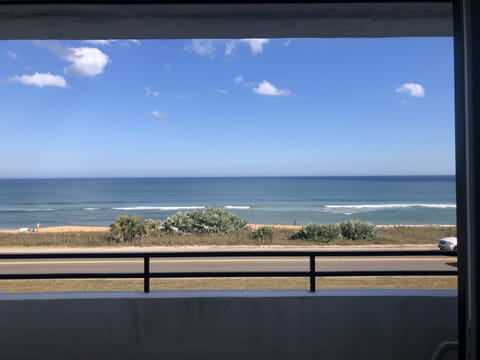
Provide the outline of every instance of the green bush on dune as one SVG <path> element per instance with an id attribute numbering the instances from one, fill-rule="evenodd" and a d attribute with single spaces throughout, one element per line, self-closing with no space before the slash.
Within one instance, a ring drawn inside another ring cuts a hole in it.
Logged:
<path id="1" fill-rule="evenodd" d="M 187 212 L 180 212 L 168 218 L 163 225 L 165 232 L 182 234 L 189 233 L 204 233 L 206 234 L 221 233 L 229 234 L 241 230 L 246 226 L 247 222 L 239 217 L 222 209 L 214 207 L 210 207 L 205 210 L 201 211 L 196 210 Z"/>
<path id="2" fill-rule="evenodd" d="M 145 227 L 145 231 L 147 236 L 151 234 L 160 233 L 163 229 L 163 223 L 161 220 L 149 218 L 147 218 L 143 220 L 143 222 Z"/>
<path id="3" fill-rule="evenodd" d="M 340 227 L 342 236 L 346 239 L 353 240 L 366 240 L 373 239 L 376 234 L 376 227 L 373 223 L 358 221 L 346 221 L 342 223 L 341 222 Z"/>
<path id="4" fill-rule="evenodd" d="M 202 211 L 180 212 L 171 216 L 164 222 L 154 219 L 144 219 L 138 216 L 120 215 L 110 226 L 110 238 L 118 242 L 131 242 L 149 236 L 161 235 L 161 233 L 180 234 L 194 233 L 199 234 L 230 234 L 246 228 L 247 222 L 236 215 L 215 207 L 210 207 Z M 376 236 L 376 226 L 368 222 L 354 221 L 346 221 L 340 224 L 325 224 L 321 225 L 311 224 L 303 227 L 298 231 L 292 234 L 289 238 L 295 240 L 314 241 L 326 243 L 343 238 L 349 240 L 370 240 Z M 250 238 L 256 240 L 258 244 L 271 244 L 273 237 L 273 227 L 264 226 L 250 232 Z"/>
<path id="5" fill-rule="evenodd" d="M 263 226 L 251 232 L 250 237 L 254 240 L 256 240 L 258 244 L 271 244 L 273 237 L 273 227 Z"/>
<path id="6" fill-rule="evenodd" d="M 112 239 L 118 242 L 131 242 L 144 236 L 147 235 L 147 227 L 144 219 L 138 216 L 119 215 L 115 220 L 110 226 L 110 235 Z"/>
<path id="7" fill-rule="evenodd" d="M 340 224 L 326 224 L 324 225 L 310 224 L 302 228 L 298 231 L 291 235 L 290 239 L 306 240 L 307 241 L 317 241 L 325 243 L 336 240 L 341 237 L 348 240 L 369 240 L 374 238 L 376 234 L 376 228 L 374 224 L 368 222 L 356 221 L 346 221 Z"/>
<path id="8" fill-rule="evenodd" d="M 340 228 L 338 224 L 327 224 L 323 225 L 309 224 L 293 234 L 292 233 L 291 239 L 295 239 L 311 241 L 317 241 L 325 243 L 336 239 L 340 237 Z"/>

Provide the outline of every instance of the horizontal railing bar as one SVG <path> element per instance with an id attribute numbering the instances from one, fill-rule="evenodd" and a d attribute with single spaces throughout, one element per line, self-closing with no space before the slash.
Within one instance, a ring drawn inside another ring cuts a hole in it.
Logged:
<path id="1" fill-rule="evenodd" d="M 308 277 L 311 273 L 307 271 L 283 271 L 261 272 L 241 272 L 235 271 L 233 272 L 176 272 L 154 273 L 149 274 L 149 278 L 210 278 L 233 277 Z M 143 273 L 44 273 L 40 274 L 0 274 L 0 280 L 50 279 L 102 279 L 113 278 L 118 279 L 141 278 L 145 277 Z M 453 276 L 457 275 L 457 271 L 445 270 L 405 270 L 385 271 L 319 271 L 315 272 L 315 277 L 342 277 L 353 276 L 357 277 L 370 276 Z"/>
<path id="2" fill-rule="evenodd" d="M 306 277 L 310 276 L 310 272 L 306 271 L 283 271 L 261 272 L 255 272 L 251 271 L 245 272 L 236 272 L 176 272 L 154 273 L 150 273 L 150 278 L 181 278 L 216 277 Z M 457 271 L 447 270 L 395 270 L 393 271 L 323 271 L 315 272 L 315 277 L 358 276 L 450 276 L 457 275 Z"/>
<path id="3" fill-rule="evenodd" d="M 110 278 L 123 279 L 135 278 L 144 279 L 144 273 L 36 273 L 34 274 L 0 274 L 0 280 L 16 280 L 39 279 L 105 279 Z"/>
<path id="4" fill-rule="evenodd" d="M 358 270 L 360 271 L 321 271 L 315 273 L 316 277 L 329 277 L 352 276 L 457 276 L 457 270 L 390 270 L 368 270 L 364 271 Z"/>
<path id="5" fill-rule="evenodd" d="M 429 250 L 362 250 L 348 251 L 326 250 L 324 251 L 205 251 L 199 252 L 195 251 L 191 252 L 132 252 L 128 253 L 120 252 L 93 252 L 71 253 L 0 253 L 0 260 L 19 259 L 54 259 L 117 258 L 142 258 L 146 256 L 153 258 L 185 258 L 208 257 L 305 257 L 309 256 L 322 257 L 365 257 L 370 256 L 374 257 L 409 256 L 457 256 L 457 252 L 453 251 Z"/>
<path id="6" fill-rule="evenodd" d="M 228 271 L 226 272 L 178 272 L 150 273 L 150 278 L 203 278 L 201 277 L 209 278 L 232 277 L 305 277 L 309 275 L 309 272 L 301 271 L 259 271 L 261 272 L 248 271 L 244 272 L 240 271 Z"/>

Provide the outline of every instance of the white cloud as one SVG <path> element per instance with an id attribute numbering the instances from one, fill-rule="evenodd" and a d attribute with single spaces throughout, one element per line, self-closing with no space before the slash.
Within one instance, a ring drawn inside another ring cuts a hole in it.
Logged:
<path id="1" fill-rule="evenodd" d="M 71 63 L 71 65 L 64 68 L 64 72 L 68 74 L 72 74 L 77 76 L 92 77 L 102 74 L 105 68 L 111 61 L 109 57 L 98 48 L 88 47 L 63 47 L 57 42 L 37 41 L 36 44 L 47 49 L 63 60 Z"/>
<path id="2" fill-rule="evenodd" d="M 149 96 L 154 96 L 156 97 L 160 95 L 160 93 L 156 90 L 150 88 L 152 87 L 148 86 L 147 86 L 145 90 L 146 90 L 146 95 Z"/>
<path id="3" fill-rule="evenodd" d="M 216 92 L 223 95 L 229 93 L 229 91 L 225 89 L 219 88 L 218 89 L 217 87 Z"/>
<path id="4" fill-rule="evenodd" d="M 12 82 L 16 82 L 21 83 L 27 85 L 34 86 L 42 88 L 47 86 L 65 88 L 67 87 L 67 83 L 63 77 L 58 75 L 54 75 L 50 73 L 40 73 L 36 72 L 36 73 L 32 75 L 28 75 L 14 76 L 7 79 Z"/>
<path id="5" fill-rule="evenodd" d="M 404 92 L 408 94 L 413 97 L 424 97 L 425 95 L 425 91 L 424 87 L 420 84 L 416 83 L 405 83 L 400 86 L 396 88 L 396 92 Z"/>
<path id="6" fill-rule="evenodd" d="M 167 114 L 160 112 L 156 110 L 155 110 L 151 112 L 151 116 L 161 119 L 165 119 L 167 118 Z"/>
<path id="7" fill-rule="evenodd" d="M 244 79 L 242 75 L 239 75 L 235 77 L 233 81 L 236 84 L 242 84 L 244 81 Z"/>
<path id="8" fill-rule="evenodd" d="M 66 55 L 62 58 L 65 60 L 72 63 L 72 64 L 64 69 L 65 73 L 72 74 L 79 76 L 92 77 L 102 74 L 107 64 L 111 62 L 110 58 L 100 50 L 96 48 L 84 47 L 78 48 L 69 48 Z"/>
<path id="9" fill-rule="evenodd" d="M 268 81 L 264 80 L 256 87 L 252 89 L 254 93 L 261 95 L 272 96 L 287 96 L 291 94 L 291 92 L 287 89 L 279 89 L 270 83 Z"/>
<path id="10" fill-rule="evenodd" d="M 214 42 L 213 40 L 205 39 L 194 39 L 183 49 L 187 50 L 192 51 L 202 56 L 208 56 L 208 55 L 212 56 L 215 52 Z"/>
<path id="11" fill-rule="evenodd" d="M 251 50 L 253 54 L 258 54 L 263 52 L 263 47 L 270 42 L 269 41 L 268 39 L 241 39 L 241 41 L 247 43 L 250 47 Z"/>
<path id="12" fill-rule="evenodd" d="M 6 53 L 6 55 L 12 59 L 17 59 L 18 57 L 18 56 L 14 51 L 10 50 L 9 49 Z"/>

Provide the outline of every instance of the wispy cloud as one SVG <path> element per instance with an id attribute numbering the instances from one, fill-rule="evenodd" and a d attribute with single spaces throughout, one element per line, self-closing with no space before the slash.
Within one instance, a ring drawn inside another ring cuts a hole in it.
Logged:
<path id="1" fill-rule="evenodd" d="M 116 40 L 83 40 L 83 42 L 95 45 L 108 45 L 114 41 Z"/>
<path id="2" fill-rule="evenodd" d="M 240 41 L 244 42 L 244 43 L 248 44 L 253 54 L 259 54 L 263 52 L 263 50 L 264 46 L 268 44 L 269 40 L 268 39 L 254 38 L 252 39 L 241 39 Z"/>
<path id="3" fill-rule="evenodd" d="M 160 95 L 160 93 L 156 90 L 153 89 L 149 86 L 147 86 L 145 90 L 146 91 L 146 95 L 149 96 L 154 96 L 156 97 Z"/>
<path id="4" fill-rule="evenodd" d="M 228 40 L 225 45 L 225 49 L 224 54 L 228 56 L 233 54 L 236 49 L 236 47 L 235 40 Z"/>
<path id="5" fill-rule="evenodd" d="M 237 76 L 233 79 L 233 82 L 236 84 L 242 84 L 244 81 L 244 79 L 242 75 L 239 75 Z"/>
<path id="6" fill-rule="evenodd" d="M 228 94 L 229 92 L 228 90 L 221 88 L 217 88 L 216 91 L 218 93 L 224 95 L 224 94 Z"/>
<path id="7" fill-rule="evenodd" d="M 238 85 L 241 85 L 245 87 L 251 87 L 255 85 L 255 83 L 251 82 L 247 82 L 245 78 L 241 75 L 237 75 L 233 80 L 234 83 Z"/>
<path id="8" fill-rule="evenodd" d="M 136 39 L 131 39 L 129 40 L 125 40 L 119 41 L 120 46 L 123 47 L 129 48 L 133 45 L 131 44 L 138 46 L 136 47 L 140 46 L 140 41 Z"/>
<path id="9" fill-rule="evenodd" d="M 119 43 L 121 47 L 122 46 L 129 46 L 132 44 L 140 45 L 140 41 L 136 39 L 123 40 L 109 39 L 103 39 L 105 40 L 99 39 L 95 39 L 97 40 L 83 40 L 84 43 L 87 43 L 98 46 L 103 46 L 108 45 L 114 43 Z"/>
<path id="10" fill-rule="evenodd" d="M 400 86 L 396 88 L 396 92 L 405 93 L 413 97 L 424 97 L 425 95 L 425 91 L 424 87 L 420 84 L 416 83 L 405 83 Z"/>
<path id="11" fill-rule="evenodd" d="M 34 86 L 41 88 L 49 86 L 54 87 L 66 88 L 67 84 L 66 80 L 60 75 L 54 75 L 50 73 L 39 73 L 37 72 L 32 75 L 28 75 L 14 76 L 9 78 L 8 81 L 13 82 L 21 83 L 25 85 Z"/>
<path id="12" fill-rule="evenodd" d="M 214 40 L 206 39 L 194 39 L 187 45 L 186 45 L 184 49 L 195 53 L 202 56 L 212 56 L 215 52 Z"/>
<path id="13" fill-rule="evenodd" d="M 6 54 L 9 58 L 13 59 L 17 59 L 18 58 L 18 54 L 15 52 L 11 50 L 7 50 Z"/>
<path id="14" fill-rule="evenodd" d="M 252 89 L 254 93 L 261 95 L 270 96 L 286 96 L 291 95 L 291 94 L 290 90 L 286 89 L 280 89 L 276 87 L 272 84 L 265 80 Z"/>
<path id="15" fill-rule="evenodd" d="M 265 46 L 269 43 L 268 39 L 255 38 L 253 39 L 223 40 L 219 39 L 197 39 L 191 40 L 191 42 L 184 47 L 184 50 L 190 51 L 195 53 L 201 56 L 208 56 L 213 57 L 217 51 L 217 47 L 218 48 L 224 47 L 224 53 L 227 57 L 233 55 L 236 51 L 238 46 L 244 44 L 248 46 L 254 55 L 259 54 L 263 52 Z"/>
<path id="16" fill-rule="evenodd" d="M 97 48 L 89 47 L 64 47 L 56 42 L 48 42 L 38 41 L 36 44 L 47 49 L 63 60 L 72 64 L 64 68 L 64 72 L 68 74 L 85 77 L 93 77 L 102 74 L 105 68 L 111 61 L 108 55 L 107 55 Z"/>
<path id="17" fill-rule="evenodd" d="M 150 115 L 157 118 L 162 119 L 166 119 L 168 117 L 167 114 L 166 114 L 162 112 L 156 111 L 158 110 L 153 110 Z"/>

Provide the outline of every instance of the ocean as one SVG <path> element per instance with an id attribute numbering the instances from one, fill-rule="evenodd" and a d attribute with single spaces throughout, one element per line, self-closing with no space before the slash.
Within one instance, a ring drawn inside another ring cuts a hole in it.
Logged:
<path id="1" fill-rule="evenodd" d="M 376 224 L 456 224 L 455 176 L 373 176 L 369 177 L 242 177 L 220 178 L 126 178 L 104 179 L 44 179 L 0 180 L 0 229 L 11 229 L 32 226 L 38 222 L 43 226 L 78 225 L 107 226 L 120 214 L 136 215 L 163 220 L 177 212 L 204 208 L 208 206 L 218 206 L 238 215 L 251 223 L 278 224 L 336 223 L 348 220 L 369 221 Z"/>

